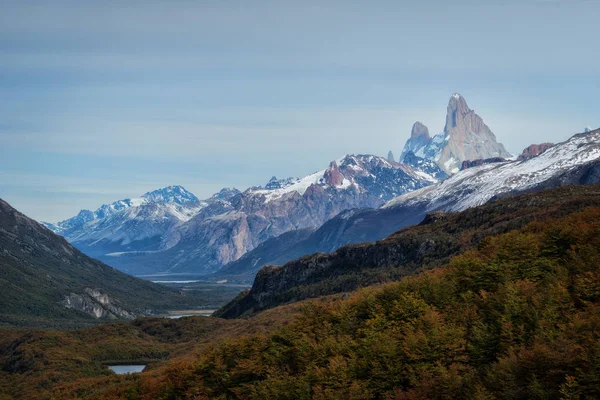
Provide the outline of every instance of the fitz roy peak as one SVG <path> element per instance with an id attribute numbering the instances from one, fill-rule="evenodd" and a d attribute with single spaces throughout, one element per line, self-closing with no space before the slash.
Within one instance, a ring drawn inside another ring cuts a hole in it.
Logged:
<path id="1" fill-rule="evenodd" d="M 456 92 L 450 98 L 447 108 L 446 122 L 443 132 L 431 137 L 428 128 L 420 122 L 416 122 L 413 126 L 411 136 L 406 143 L 399 161 L 414 165 L 420 158 L 436 162 L 441 169 L 450 175 L 459 171 L 463 161 L 468 161 L 493 158 L 507 158 L 511 156 L 502 144 L 497 142 L 495 136 L 491 130 L 484 122 L 482 118 L 469 108 L 464 98 Z"/>

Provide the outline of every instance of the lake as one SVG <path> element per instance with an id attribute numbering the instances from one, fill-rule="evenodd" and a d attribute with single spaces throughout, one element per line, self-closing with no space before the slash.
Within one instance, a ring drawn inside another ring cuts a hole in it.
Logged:
<path id="1" fill-rule="evenodd" d="M 121 374 L 138 373 L 143 371 L 146 366 L 147 365 L 110 365 L 107 367 L 117 374 Z"/>
<path id="2" fill-rule="evenodd" d="M 215 310 L 213 309 L 207 309 L 205 310 L 187 310 L 169 311 L 167 316 L 166 314 L 165 316 L 166 318 L 175 319 L 191 316 L 202 316 L 207 317 L 213 314 Z"/>

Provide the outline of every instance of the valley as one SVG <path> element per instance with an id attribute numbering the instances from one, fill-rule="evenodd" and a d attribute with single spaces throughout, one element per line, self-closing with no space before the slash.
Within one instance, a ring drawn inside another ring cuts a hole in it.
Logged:
<path id="1" fill-rule="evenodd" d="M 264 0 L 144 1 L 2 0 L 0 15 L 0 400 L 598 400 L 600 395 L 600 105 L 599 0 L 408 1 Z"/>
<path id="2" fill-rule="evenodd" d="M 119 200 L 56 223 L 38 223 L 0 199 L 0 330 L 0 399 L 120 399 L 240 398 L 244 399 L 317 398 L 503 398 L 552 398 L 575 393 L 592 398 L 597 395 L 598 283 L 600 200 L 600 129 L 588 129 L 561 142 L 528 146 L 519 157 L 511 156 L 461 95 L 450 96 L 444 132 L 431 136 L 424 124 L 416 122 L 399 160 L 371 155 L 347 155 L 331 162 L 327 168 L 302 178 L 270 179 L 266 185 L 243 190 L 223 189 L 203 201 L 178 184 L 145 193 L 139 198 Z"/>

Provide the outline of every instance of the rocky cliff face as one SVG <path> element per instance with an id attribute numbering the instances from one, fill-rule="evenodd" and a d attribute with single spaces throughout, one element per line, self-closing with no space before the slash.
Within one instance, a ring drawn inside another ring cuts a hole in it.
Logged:
<path id="1" fill-rule="evenodd" d="M 112 303 L 112 301 L 109 296 L 96 289 L 85 288 L 82 294 L 71 293 L 65 296 L 65 298 L 62 303 L 63 306 L 68 309 L 73 309 L 89 315 L 95 318 L 124 319 L 132 320 L 136 318 L 136 315 Z"/>
<path id="2" fill-rule="evenodd" d="M 414 123 L 410 138 L 406 143 L 400 161 L 405 162 L 406 157 L 417 157 L 435 161 L 442 170 L 451 175 L 459 171 L 463 161 L 500 157 L 505 158 L 510 156 L 502 144 L 497 142 L 495 136 L 488 126 L 484 123 L 482 118 L 469 108 L 464 97 L 456 93 L 451 96 L 447 108 L 446 122 L 443 133 L 430 137 L 428 130 L 421 122 Z"/>
<path id="3" fill-rule="evenodd" d="M 488 126 L 484 123 L 482 118 L 469 108 L 464 98 L 458 94 L 453 94 L 449 102 L 447 109 L 446 125 L 444 129 L 446 144 L 443 149 L 438 162 L 441 168 L 448 172 L 454 173 L 458 171 L 463 161 L 467 160 L 486 159 L 496 157 L 502 157 L 506 158 L 512 156 L 506 150 L 502 144 L 497 142 L 495 136 Z"/>
<path id="4" fill-rule="evenodd" d="M 517 160 L 523 160 L 535 157 L 542 153 L 554 145 L 553 143 L 546 142 L 548 143 L 537 144 L 533 144 L 524 149 L 522 153 L 518 156 Z M 585 133 L 591 132 L 589 130 Z"/>

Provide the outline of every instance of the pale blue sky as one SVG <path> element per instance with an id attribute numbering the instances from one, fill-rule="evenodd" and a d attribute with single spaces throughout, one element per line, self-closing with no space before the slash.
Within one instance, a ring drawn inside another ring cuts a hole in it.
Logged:
<path id="1" fill-rule="evenodd" d="M 0 196 L 35 219 L 56 221 L 116 199 L 137 196 L 158 187 L 179 183 L 203 198 L 226 186 L 246 187 L 265 183 L 272 176 L 300 176 L 325 167 L 330 161 L 348 153 L 399 154 L 415 120 L 422 120 L 434 134 L 443 128 L 447 100 L 453 92 L 460 92 L 513 153 L 533 142 L 564 140 L 587 126 L 600 127 L 600 49 L 597 19 L 600 12 L 599 1 L 323 1 L 149 1 L 74 1 L 0 1 Z"/>

